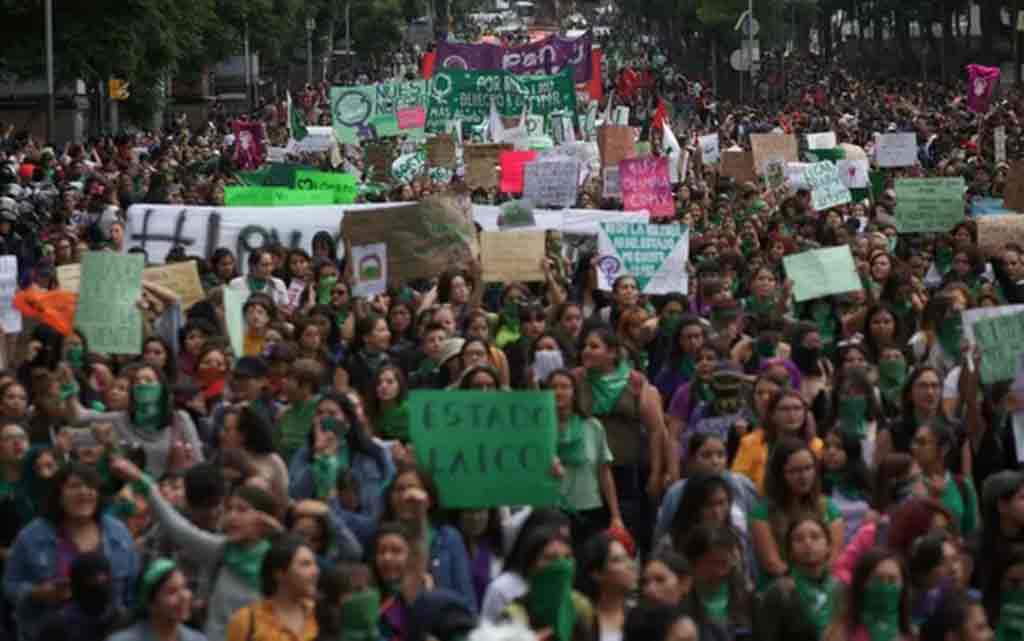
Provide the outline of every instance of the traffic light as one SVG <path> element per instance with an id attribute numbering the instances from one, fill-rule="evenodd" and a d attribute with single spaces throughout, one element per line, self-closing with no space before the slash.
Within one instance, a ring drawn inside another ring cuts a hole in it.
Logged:
<path id="1" fill-rule="evenodd" d="M 128 99 L 130 95 L 129 89 L 130 85 L 127 81 L 121 79 L 111 78 L 108 82 L 108 93 L 111 100 L 118 101 L 123 101 Z"/>

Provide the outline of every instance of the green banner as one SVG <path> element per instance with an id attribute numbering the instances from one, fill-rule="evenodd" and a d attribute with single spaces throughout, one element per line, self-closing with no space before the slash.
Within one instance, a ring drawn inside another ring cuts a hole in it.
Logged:
<path id="1" fill-rule="evenodd" d="M 783 261 L 786 277 L 793 281 L 793 293 L 795 301 L 799 302 L 852 291 L 859 291 L 862 287 L 849 246 L 844 246 L 809 251 L 784 257 Z"/>
<path id="2" fill-rule="evenodd" d="M 273 207 L 296 206 L 330 205 L 335 204 L 336 192 L 332 190 L 302 190 L 280 187 L 250 186 L 227 186 L 225 190 L 225 206 Z"/>
<path id="3" fill-rule="evenodd" d="M 358 182 L 355 176 L 349 174 L 325 172 L 310 170 L 298 170 L 295 174 L 294 188 L 299 191 L 307 192 L 330 191 L 334 193 L 334 204 L 350 204 L 354 202 L 358 194 Z"/>
<path id="4" fill-rule="evenodd" d="M 142 340 L 142 320 L 137 304 L 141 296 L 142 273 L 145 265 L 142 254 L 129 254 L 121 255 L 109 252 L 88 252 L 82 258 L 79 294 L 74 325 L 84 333 L 91 351 L 106 354 L 139 354 Z"/>
<path id="5" fill-rule="evenodd" d="M 948 232 L 958 223 L 963 221 L 965 217 L 964 207 L 965 181 L 961 176 L 957 178 L 938 178 L 898 179 L 895 183 L 896 202 L 895 215 L 899 233 Z"/>
<path id="6" fill-rule="evenodd" d="M 415 80 L 406 82 L 390 82 L 364 86 L 332 87 L 330 93 L 333 125 L 338 142 L 344 144 L 355 144 L 361 140 L 406 135 L 421 137 L 428 100 L 429 80 Z"/>
<path id="7" fill-rule="evenodd" d="M 504 71 L 468 71 L 445 69 L 435 73 L 432 82 L 426 128 L 428 132 L 442 133 L 450 120 L 461 120 L 465 131 L 484 122 L 489 117 L 492 100 L 503 117 L 520 117 L 525 107 L 530 115 L 547 117 L 554 112 L 564 111 L 576 114 L 576 94 L 572 67 L 568 66 L 556 75 L 517 75 Z"/>
<path id="8" fill-rule="evenodd" d="M 979 320 L 974 324 L 973 331 L 975 339 L 981 351 L 980 375 L 982 383 L 988 385 L 1002 381 L 1013 380 L 1016 376 L 1020 356 L 1024 351 L 1024 314 L 1013 314 Z"/>
<path id="9" fill-rule="evenodd" d="M 556 455 L 557 421 L 553 394 L 549 391 L 539 392 L 413 391 L 410 397 L 410 433 L 419 464 L 428 469 L 438 486 L 442 508 L 482 508 L 509 505 L 547 506 L 558 504 L 561 482 L 550 473 Z"/>

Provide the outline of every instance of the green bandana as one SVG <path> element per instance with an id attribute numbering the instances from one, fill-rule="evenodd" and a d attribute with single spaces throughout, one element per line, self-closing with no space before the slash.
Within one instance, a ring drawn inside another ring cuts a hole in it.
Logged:
<path id="1" fill-rule="evenodd" d="M 248 283 L 250 291 L 253 292 L 258 293 L 262 292 L 266 289 L 268 281 L 267 279 L 263 279 L 250 276 L 248 279 Z"/>
<path id="2" fill-rule="evenodd" d="M 883 360 L 878 364 L 879 380 L 878 385 L 884 398 L 891 403 L 898 403 L 902 390 L 907 378 L 908 370 L 906 362 L 901 360 Z"/>
<path id="3" fill-rule="evenodd" d="M 329 305 L 331 301 L 331 294 L 338 281 L 338 277 L 328 277 L 320 280 L 317 284 L 316 292 L 317 300 L 317 304 L 324 305 Z"/>
<path id="4" fill-rule="evenodd" d="M 592 410 L 595 415 L 602 416 L 609 414 L 617 404 L 628 384 L 631 371 L 627 362 L 622 361 L 612 373 L 604 375 L 594 372 L 587 372 L 587 379 L 590 384 L 593 398 Z"/>
<path id="5" fill-rule="evenodd" d="M 839 399 L 838 404 L 838 409 L 840 424 L 842 428 L 845 432 L 856 434 L 859 438 L 864 438 L 866 431 L 865 425 L 867 409 L 867 400 L 865 396 L 858 395 L 856 396 L 845 396 Z"/>
<path id="6" fill-rule="evenodd" d="M 898 302 L 890 304 L 893 311 L 900 319 L 905 319 L 913 312 L 913 304 L 908 300 Z"/>
<path id="7" fill-rule="evenodd" d="M 311 471 L 316 490 L 316 498 L 323 500 L 327 499 L 335 488 L 338 473 L 348 467 L 348 448 L 344 448 L 336 455 L 324 454 L 315 456 L 311 467 Z"/>
<path id="8" fill-rule="evenodd" d="M 998 623 L 995 630 L 996 641 L 1024 641 L 1024 589 L 1002 591 Z"/>
<path id="9" fill-rule="evenodd" d="M 791 573 L 799 598 L 810 618 L 815 625 L 820 636 L 824 631 L 831 619 L 834 604 L 835 582 L 827 572 L 822 580 L 818 580 L 804 574 L 799 568 L 793 567 Z"/>
<path id="10" fill-rule="evenodd" d="M 871 579 L 867 585 L 865 591 L 862 618 L 862 623 L 867 628 L 871 641 L 891 641 L 900 635 L 900 607 L 901 587 Z"/>
<path id="11" fill-rule="evenodd" d="M 155 431 L 161 428 L 162 412 L 161 402 L 163 389 L 160 383 L 147 384 L 141 383 L 133 386 L 133 398 L 132 421 L 135 426 L 144 430 Z"/>
<path id="12" fill-rule="evenodd" d="M 945 275 L 951 267 L 953 258 L 953 251 L 952 247 L 946 246 L 939 247 L 935 253 L 934 262 L 936 267 L 940 274 Z"/>
<path id="13" fill-rule="evenodd" d="M 716 400 L 716 395 L 714 390 L 710 383 L 697 378 L 692 381 L 690 391 L 691 398 L 695 398 L 701 402 L 712 403 Z"/>
<path id="14" fill-rule="evenodd" d="M 762 298 L 752 295 L 745 300 L 745 307 L 751 316 L 769 316 L 776 310 L 776 302 L 772 297 Z"/>
<path id="15" fill-rule="evenodd" d="M 228 543 L 225 547 L 223 562 L 224 566 L 228 568 L 249 586 L 254 589 L 260 589 L 261 572 L 264 556 L 272 545 L 264 539 L 246 546 L 236 543 Z"/>
<path id="16" fill-rule="evenodd" d="M 696 363 L 693 357 L 687 354 L 683 356 L 680 364 L 679 371 L 680 376 L 687 381 L 689 381 L 693 379 L 696 368 Z"/>
<path id="17" fill-rule="evenodd" d="M 835 342 L 836 332 L 836 322 L 832 312 L 831 306 L 827 304 L 815 304 L 812 309 L 812 315 L 824 345 L 830 345 Z"/>
<path id="18" fill-rule="evenodd" d="M 724 622 L 728 620 L 730 600 L 729 586 L 728 582 L 723 582 L 720 586 L 711 592 L 706 594 L 700 594 L 700 600 L 709 619 L 714 622 Z"/>
<path id="19" fill-rule="evenodd" d="M 962 316 L 958 313 L 954 313 L 943 320 L 938 330 L 938 339 L 941 346 L 946 355 L 953 358 L 957 358 L 960 352 L 960 344 L 962 337 Z"/>
<path id="20" fill-rule="evenodd" d="M 499 313 L 498 328 L 495 335 L 495 342 L 498 347 L 503 349 L 506 346 L 519 340 L 520 336 L 519 303 L 507 303 Z"/>
<path id="21" fill-rule="evenodd" d="M 343 626 L 337 641 L 378 641 L 381 635 L 378 626 L 381 596 L 379 590 L 368 588 L 349 595 L 341 604 L 341 618 Z"/>
<path id="22" fill-rule="evenodd" d="M 81 369 L 84 363 L 85 350 L 83 345 L 79 344 L 73 344 L 68 347 L 66 353 L 66 358 L 72 369 L 77 371 Z"/>
<path id="23" fill-rule="evenodd" d="M 564 430 L 559 430 L 557 445 L 557 454 L 561 463 L 568 467 L 577 467 L 586 462 L 584 431 L 582 420 L 578 415 L 573 414 L 567 422 Z"/>
<path id="24" fill-rule="evenodd" d="M 404 442 L 409 441 L 409 421 L 410 417 L 408 404 L 404 401 L 396 406 L 383 411 L 377 420 L 377 432 L 384 438 L 390 440 L 398 440 Z"/>
<path id="25" fill-rule="evenodd" d="M 754 350 L 757 356 L 762 359 L 770 359 L 776 357 L 777 348 L 777 344 L 773 341 L 764 337 L 758 337 L 754 345 Z"/>
<path id="26" fill-rule="evenodd" d="M 572 598 L 572 589 L 575 567 L 573 559 L 568 558 L 554 561 L 529 578 L 529 590 L 526 596 L 527 609 L 534 624 L 538 627 L 552 627 L 554 641 L 571 641 L 576 620 L 576 613 Z"/>
<path id="27" fill-rule="evenodd" d="M 682 314 L 669 314 L 660 320 L 660 329 L 662 334 L 669 337 L 674 336 L 681 324 L 682 320 Z"/>

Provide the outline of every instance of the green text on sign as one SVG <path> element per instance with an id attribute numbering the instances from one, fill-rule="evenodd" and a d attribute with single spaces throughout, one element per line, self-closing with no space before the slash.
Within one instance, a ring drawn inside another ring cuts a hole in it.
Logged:
<path id="1" fill-rule="evenodd" d="M 965 182 L 962 178 L 940 178 L 900 179 L 895 182 L 896 205 L 895 214 L 899 233 L 947 232 L 964 219 L 964 204 Z"/>
<path id="2" fill-rule="evenodd" d="M 1013 314 L 983 319 L 976 322 L 973 330 L 975 338 L 981 351 L 981 361 L 980 372 L 982 383 L 987 385 L 1015 378 L 1020 355 L 1024 352 L 1024 314 Z"/>
<path id="3" fill-rule="evenodd" d="M 507 505 L 555 505 L 559 498 L 559 481 L 550 474 L 556 452 L 557 419 L 553 395 L 550 391 L 541 392 L 413 391 L 410 397 L 410 432 L 419 464 L 429 470 L 438 486 L 441 505 L 445 508 L 471 508 Z"/>

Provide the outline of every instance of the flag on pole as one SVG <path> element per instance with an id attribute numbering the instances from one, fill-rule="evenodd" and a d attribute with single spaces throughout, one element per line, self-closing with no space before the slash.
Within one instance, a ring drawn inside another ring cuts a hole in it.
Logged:
<path id="1" fill-rule="evenodd" d="M 496 143 L 500 143 L 504 140 L 505 134 L 505 128 L 500 114 L 497 109 L 495 101 L 492 97 L 488 125 L 488 134 L 492 142 Z"/>
<path id="2" fill-rule="evenodd" d="M 990 100 L 1000 76 L 1000 70 L 995 67 L 988 67 L 972 64 L 967 66 L 968 78 L 967 103 L 970 110 L 975 113 L 983 113 L 988 111 Z"/>

